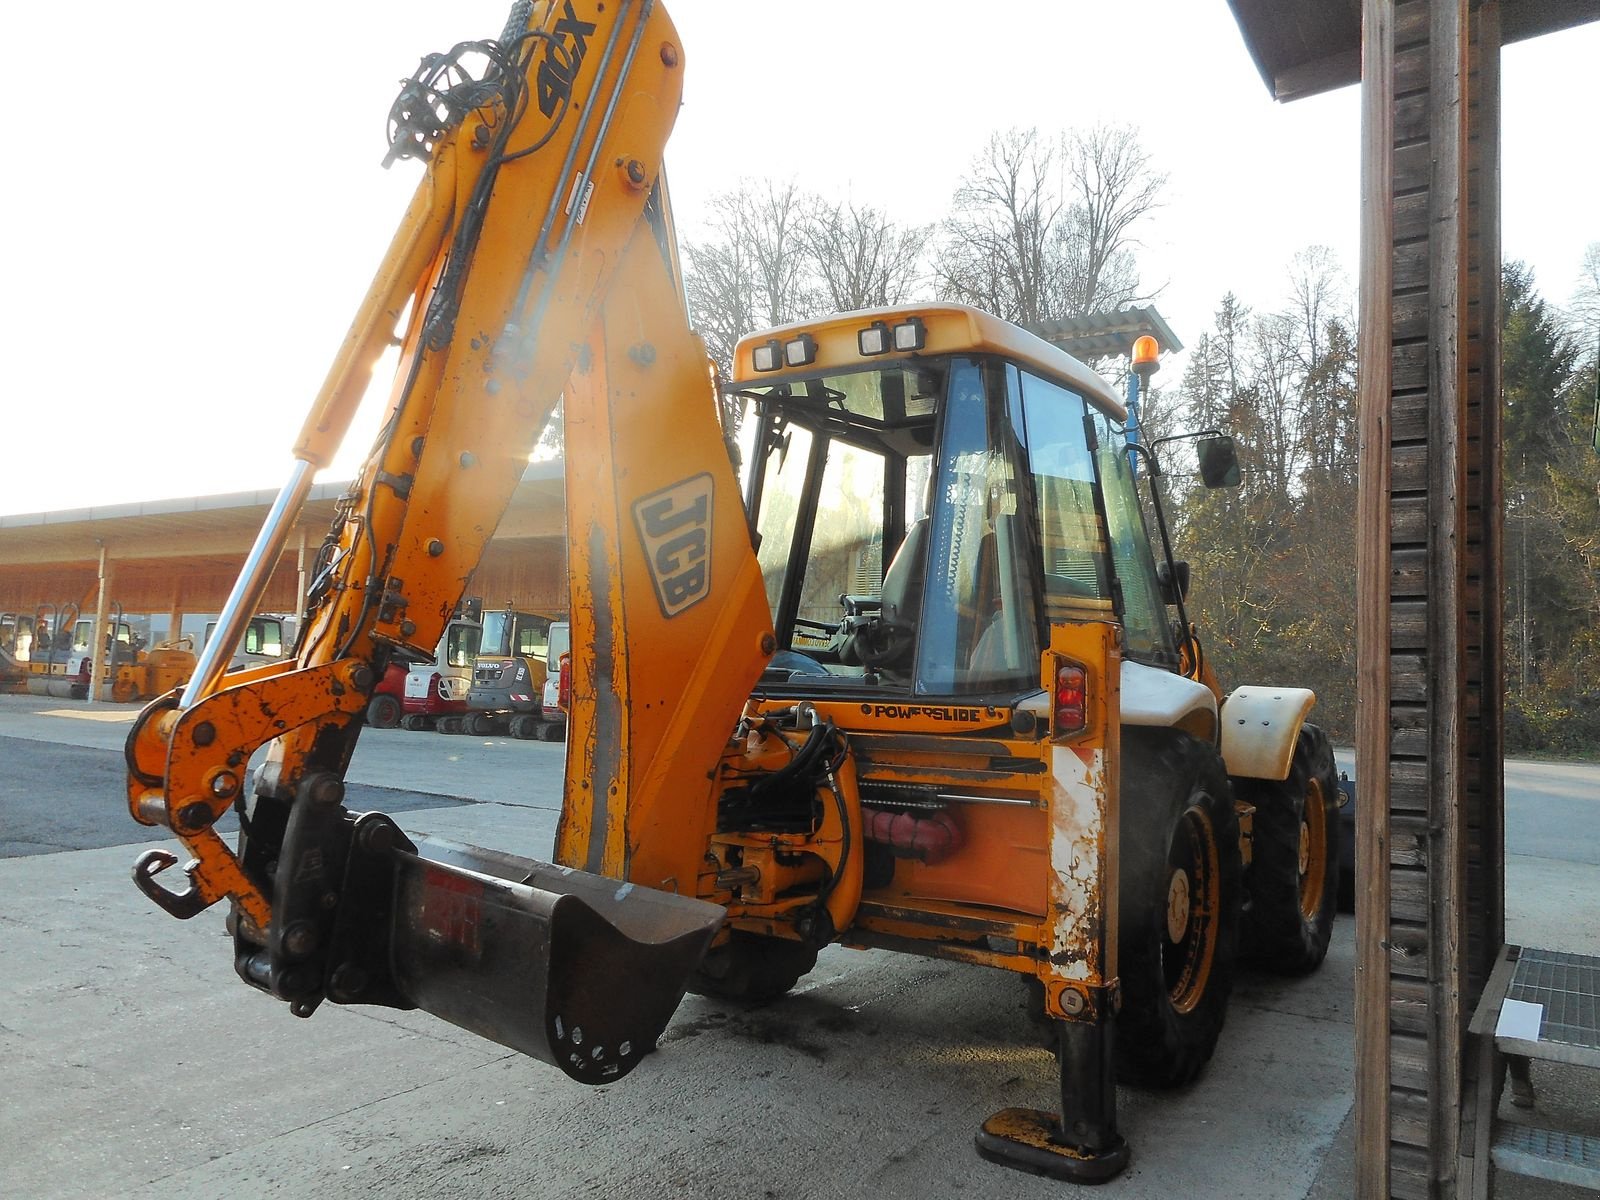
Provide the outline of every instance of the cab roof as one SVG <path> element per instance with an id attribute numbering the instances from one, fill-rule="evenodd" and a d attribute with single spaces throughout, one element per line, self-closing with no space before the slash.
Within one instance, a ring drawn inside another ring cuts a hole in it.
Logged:
<path id="1" fill-rule="evenodd" d="M 1126 419 L 1125 405 L 1100 375 L 1067 353 L 1016 326 L 970 306 L 948 303 L 906 305 L 862 310 L 782 326 L 747 335 L 739 341 L 734 354 L 732 381 L 738 385 L 764 384 L 914 360 L 929 356 L 967 353 L 992 354 L 1015 361 L 1072 387 L 1103 413 L 1120 422 Z M 895 351 L 869 356 L 861 354 L 856 336 L 879 321 L 892 328 L 912 317 L 920 318 L 926 331 L 924 348 L 917 351 Z M 807 365 L 757 373 L 752 357 L 754 348 L 772 341 L 786 342 L 807 333 L 816 341 L 815 359 Z"/>

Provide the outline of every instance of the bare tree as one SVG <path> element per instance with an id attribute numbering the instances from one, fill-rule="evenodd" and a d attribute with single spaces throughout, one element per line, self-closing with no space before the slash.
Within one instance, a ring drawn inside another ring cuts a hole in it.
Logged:
<path id="1" fill-rule="evenodd" d="M 692 325 L 703 339 L 712 358 L 725 370 L 729 367 L 738 338 L 754 327 L 757 299 L 752 251 L 741 236 L 684 243 L 683 250 L 685 291 Z"/>
<path id="2" fill-rule="evenodd" d="M 1580 268 L 1578 283 L 1573 293 L 1570 310 L 1578 328 L 1576 332 L 1580 342 L 1580 351 L 1583 357 L 1591 360 L 1600 355 L 1600 242 L 1592 242 L 1586 248 Z"/>
<path id="3" fill-rule="evenodd" d="M 1167 175 L 1156 173 L 1132 126 L 1099 124 L 1085 131 L 1074 131 L 1065 138 L 1063 158 L 1071 198 L 1067 240 L 1069 275 L 1064 285 L 1069 313 L 1078 314 L 1115 309 L 1131 303 L 1139 294 L 1139 277 L 1134 258 L 1133 227 L 1159 205 Z"/>
<path id="4" fill-rule="evenodd" d="M 738 339 L 756 329 L 801 319 L 812 311 L 813 301 L 807 289 L 804 250 L 800 234 L 802 197 L 793 182 L 746 181 L 733 191 L 717 196 L 711 203 L 710 237 L 684 243 L 685 287 L 692 321 L 716 361 L 726 370 Z"/>
<path id="5" fill-rule="evenodd" d="M 1056 314 L 1056 298 L 1050 294 L 1053 277 L 1052 263 L 1061 234 L 1061 219 L 1066 205 L 1056 150 L 1033 129 L 993 133 L 953 199 L 951 216 L 946 218 L 936 271 L 939 290 L 944 297 L 971 304 L 1019 324 L 1035 324 Z"/>
<path id="6" fill-rule="evenodd" d="M 917 282 L 930 231 L 927 227 L 901 226 L 877 209 L 848 202 L 830 204 L 815 199 L 807 205 L 799 236 L 806 253 L 807 267 L 814 272 L 826 306 L 834 311 L 847 311 L 902 303 L 909 298 Z"/>
<path id="7" fill-rule="evenodd" d="M 954 198 L 952 215 L 942 224 L 936 275 L 941 296 L 974 304 L 1025 326 L 1125 305 L 1140 297 L 1133 228 L 1159 204 L 1166 177 L 1155 173 L 1131 126 L 1101 126 L 1051 140 L 1034 129 L 992 134 Z"/>
<path id="8" fill-rule="evenodd" d="M 1291 267 L 1291 317 L 1299 343 L 1299 437 L 1303 460 L 1301 482 L 1311 511 L 1344 517 L 1322 502 L 1327 494 L 1346 496 L 1356 479 L 1355 383 L 1353 349 L 1355 318 L 1350 308 L 1347 280 L 1335 254 L 1328 247 L 1312 246 L 1296 254 Z"/>

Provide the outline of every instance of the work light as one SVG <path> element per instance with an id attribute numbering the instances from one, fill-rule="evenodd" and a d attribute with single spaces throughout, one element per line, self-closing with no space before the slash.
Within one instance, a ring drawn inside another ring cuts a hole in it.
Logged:
<path id="1" fill-rule="evenodd" d="M 920 318 L 912 317 L 894 327 L 893 332 L 894 350 L 902 352 L 922 350 L 926 343 L 926 326 Z"/>
<path id="2" fill-rule="evenodd" d="M 772 339 L 753 348 L 753 366 L 756 372 L 769 372 L 778 370 L 782 364 L 782 346 L 778 339 Z"/>
<path id="3" fill-rule="evenodd" d="M 858 348 L 861 356 L 875 356 L 888 352 L 891 343 L 890 332 L 886 324 L 881 321 L 874 321 L 872 325 L 858 332 Z"/>

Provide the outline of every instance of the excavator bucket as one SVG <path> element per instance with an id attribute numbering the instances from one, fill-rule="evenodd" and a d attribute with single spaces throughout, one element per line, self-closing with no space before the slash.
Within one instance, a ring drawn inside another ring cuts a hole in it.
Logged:
<path id="1" fill-rule="evenodd" d="M 394 849 L 395 885 L 389 963 L 395 988 L 415 1006 L 463 1028 L 558 1067 L 575 1080 L 599 1084 L 623 1077 L 654 1047 L 725 916 L 720 906 L 575 870 L 457 843 L 425 841 L 416 853 Z"/>

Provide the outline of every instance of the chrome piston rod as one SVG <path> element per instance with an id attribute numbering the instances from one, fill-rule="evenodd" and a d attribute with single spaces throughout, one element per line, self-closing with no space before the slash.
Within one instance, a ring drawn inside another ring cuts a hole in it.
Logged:
<path id="1" fill-rule="evenodd" d="M 286 545 L 291 526 L 311 488 L 315 469 L 310 462 L 297 458 L 292 474 L 279 493 L 259 533 L 217 622 L 214 634 L 202 649 L 194 674 L 182 693 L 179 707 L 185 710 L 213 691 L 244 634 Z"/>

